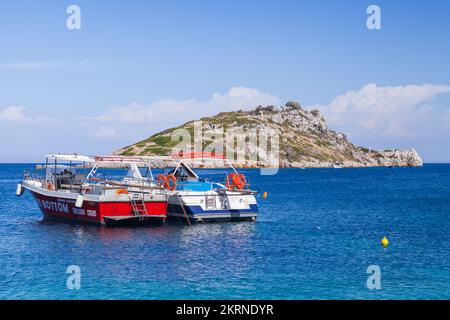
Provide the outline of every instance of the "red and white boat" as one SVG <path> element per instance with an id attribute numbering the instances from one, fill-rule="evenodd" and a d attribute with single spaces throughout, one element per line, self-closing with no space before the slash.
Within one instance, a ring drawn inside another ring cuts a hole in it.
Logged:
<path id="1" fill-rule="evenodd" d="M 139 168 L 146 168 L 151 172 L 147 163 L 138 158 L 124 157 L 91 157 L 74 154 L 51 154 L 46 156 L 46 164 L 38 167 L 43 173 L 32 175 L 26 171 L 21 182 L 17 187 L 16 193 L 19 197 L 26 190 L 30 191 L 37 202 L 45 218 L 61 219 L 66 221 L 83 222 L 104 225 L 133 224 L 142 224 L 147 223 L 162 224 L 166 221 L 168 199 L 165 191 L 152 182 L 154 177 L 149 177 L 149 182 L 145 182 L 146 178 L 142 176 Z M 99 175 L 98 168 L 114 167 L 120 171 L 128 170 L 128 174 L 121 178 L 109 179 Z"/>

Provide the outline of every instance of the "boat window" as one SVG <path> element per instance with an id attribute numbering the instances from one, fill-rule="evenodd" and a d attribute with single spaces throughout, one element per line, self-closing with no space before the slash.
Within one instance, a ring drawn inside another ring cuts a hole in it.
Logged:
<path id="1" fill-rule="evenodd" d="M 76 174 L 77 172 L 76 168 L 68 166 L 63 166 L 59 165 L 55 167 L 56 166 L 53 166 L 49 165 L 46 169 L 47 174 L 56 175 L 63 175 L 61 174 L 69 175 Z"/>

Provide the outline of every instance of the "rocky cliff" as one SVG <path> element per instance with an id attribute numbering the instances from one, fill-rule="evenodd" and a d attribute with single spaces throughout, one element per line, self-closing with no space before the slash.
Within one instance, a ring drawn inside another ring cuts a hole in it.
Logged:
<path id="1" fill-rule="evenodd" d="M 424 163 L 418 154 L 414 149 L 406 150 L 389 150 L 379 151 L 357 146 L 348 141 L 345 134 L 328 129 L 326 122 L 318 110 L 305 110 L 296 102 L 289 102 L 284 106 L 280 107 L 268 106 L 259 106 L 251 111 L 223 112 L 211 117 L 201 118 L 201 129 L 203 133 L 210 131 L 238 129 L 248 132 L 252 130 L 266 130 L 279 136 L 279 161 L 275 162 L 268 153 L 260 150 L 252 150 L 252 146 L 246 146 L 246 154 L 256 151 L 264 166 L 278 165 L 282 167 L 337 167 L 402 166 L 420 166 Z M 177 142 L 172 142 L 171 135 L 177 129 L 184 129 L 193 134 L 194 129 L 194 120 L 181 126 L 169 129 L 153 135 L 147 139 L 118 150 L 114 154 L 132 156 L 171 155 L 172 148 Z M 235 161 L 235 165 L 242 167 L 249 166 L 246 161 Z M 203 147 L 213 140 L 203 138 Z"/>

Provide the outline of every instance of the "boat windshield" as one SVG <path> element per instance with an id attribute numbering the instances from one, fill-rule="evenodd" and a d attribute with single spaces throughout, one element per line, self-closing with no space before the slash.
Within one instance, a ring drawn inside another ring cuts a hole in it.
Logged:
<path id="1" fill-rule="evenodd" d="M 75 174 L 77 173 L 77 169 L 74 167 L 62 165 L 59 165 L 55 167 L 54 165 L 49 165 L 51 166 L 47 166 L 46 171 L 46 175 L 65 174 Z"/>

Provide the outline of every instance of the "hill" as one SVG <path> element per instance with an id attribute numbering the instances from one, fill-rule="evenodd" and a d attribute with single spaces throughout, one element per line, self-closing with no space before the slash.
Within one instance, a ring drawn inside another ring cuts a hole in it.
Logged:
<path id="1" fill-rule="evenodd" d="M 329 167 L 333 166 L 352 167 L 385 166 L 420 166 L 424 163 L 418 154 L 414 149 L 404 150 L 373 150 L 355 145 L 348 140 L 345 134 L 328 129 L 326 121 L 318 110 L 305 110 L 296 102 L 289 102 L 284 106 L 280 107 L 268 106 L 258 106 L 255 110 L 247 111 L 223 112 L 211 117 L 201 118 L 201 129 L 203 133 L 210 131 L 215 132 L 219 130 L 242 130 L 246 131 L 254 129 L 259 130 L 263 129 L 279 135 L 279 167 Z M 172 141 L 171 136 L 176 129 L 184 129 L 191 133 L 194 132 L 194 120 L 177 127 L 171 128 L 155 134 L 148 138 L 113 152 L 117 155 L 136 156 L 169 155 L 177 142 Z M 262 163 L 272 163 L 273 161 L 266 153 L 251 146 L 246 146 L 246 154 L 256 151 L 261 159 L 266 157 Z M 247 162 L 235 161 L 235 166 L 244 167 L 248 166 Z M 212 142 L 212 138 L 203 138 L 203 147 Z"/>

